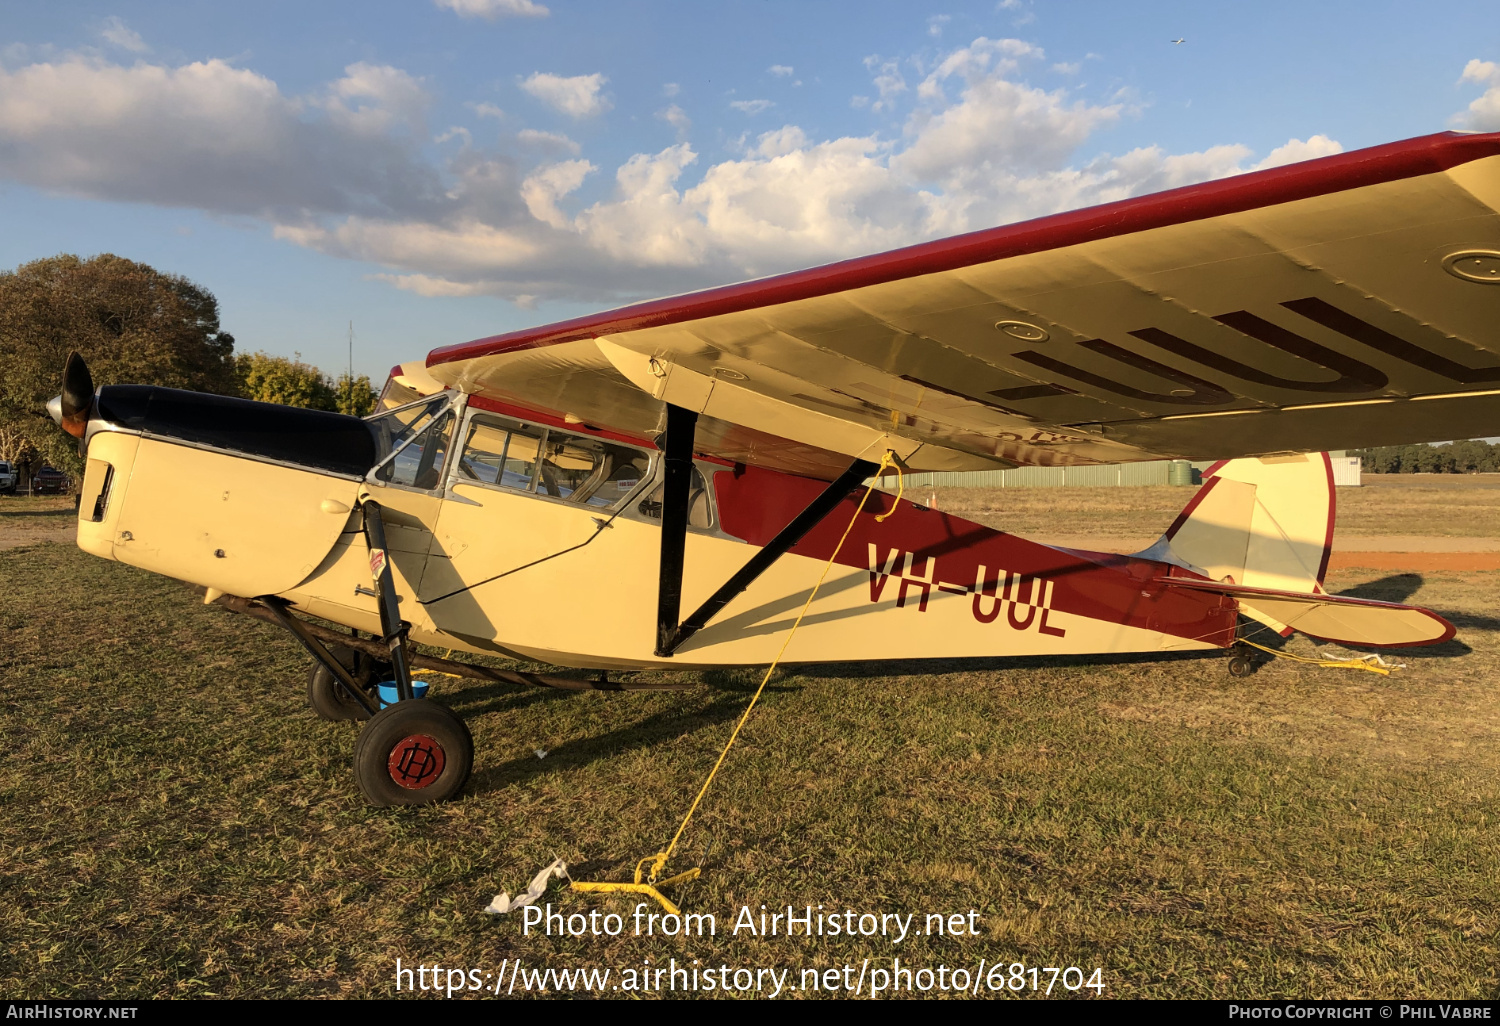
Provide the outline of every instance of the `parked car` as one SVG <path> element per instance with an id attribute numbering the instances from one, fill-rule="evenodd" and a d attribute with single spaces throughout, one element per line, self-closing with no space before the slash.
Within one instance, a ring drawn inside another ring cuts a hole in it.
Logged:
<path id="1" fill-rule="evenodd" d="M 14 494 L 17 488 L 18 476 L 12 464 L 8 461 L 0 461 L 0 493 L 9 494 Z"/>
<path id="2" fill-rule="evenodd" d="M 31 490 L 33 495 L 50 494 L 60 494 L 66 490 L 68 485 L 68 477 L 60 471 L 48 466 L 43 466 L 35 474 L 32 479 Z"/>

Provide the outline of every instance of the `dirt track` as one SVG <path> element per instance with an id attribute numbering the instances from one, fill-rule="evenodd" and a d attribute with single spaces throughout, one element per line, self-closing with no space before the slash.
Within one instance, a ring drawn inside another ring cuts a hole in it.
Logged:
<path id="1" fill-rule="evenodd" d="M 1373 535 L 1336 539 L 1329 569 L 1360 568 L 1417 571 L 1451 570 L 1458 571 L 1500 570 L 1500 538 L 1477 538 L 1400 535 Z M 1142 551 L 1155 541 L 1155 537 L 1063 536 L 1032 536 L 1030 540 L 1061 547 L 1126 554 Z"/>

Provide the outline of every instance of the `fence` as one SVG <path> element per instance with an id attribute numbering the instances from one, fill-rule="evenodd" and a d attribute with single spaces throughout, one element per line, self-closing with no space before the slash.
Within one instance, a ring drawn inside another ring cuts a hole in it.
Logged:
<path id="1" fill-rule="evenodd" d="M 968 472 L 926 472 L 906 475 L 905 482 L 908 487 L 1029 488 L 1163 486 L 1170 484 L 1171 461 L 1161 460 L 1117 464 L 1056 467 L 1024 467 L 1011 469 Z M 1336 486 L 1360 486 L 1360 460 L 1356 457 L 1335 457 L 1331 459 Z M 1192 465 L 1194 483 L 1201 481 L 1201 473 L 1213 464 L 1195 461 Z"/>

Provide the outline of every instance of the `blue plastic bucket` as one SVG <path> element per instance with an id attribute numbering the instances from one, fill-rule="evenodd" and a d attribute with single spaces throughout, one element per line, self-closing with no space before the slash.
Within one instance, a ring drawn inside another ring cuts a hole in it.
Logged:
<path id="1" fill-rule="evenodd" d="M 398 702 L 398 687 L 395 681 L 379 683 L 378 690 L 380 706 L 383 709 Z M 424 681 L 412 680 L 413 695 L 414 699 L 422 699 L 426 697 L 429 685 Z"/>

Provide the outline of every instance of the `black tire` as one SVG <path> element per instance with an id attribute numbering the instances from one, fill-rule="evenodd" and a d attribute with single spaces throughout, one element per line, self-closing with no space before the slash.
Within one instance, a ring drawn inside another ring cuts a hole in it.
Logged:
<path id="1" fill-rule="evenodd" d="M 337 683 L 333 674 L 315 659 L 308 669 L 307 698 L 309 706 L 319 718 L 330 721 L 366 720 L 371 715 Z M 370 693 L 371 660 L 347 647 L 333 646 L 330 651 L 366 691 Z M 371 702 L 379 707 L 372 695 Z"/>
<path id="2" fill-rule="evenodd" d="M 1228 661 L 1228 671 L 1233 676 L 1242 678 L 1250 676 L 1255 670 L 1254 662 L 1247 655 L 1235 655 Z"/>
<path id="3" fill-rule="evenodd" d="M 374 716 L 361 731 L 354 750 L 354 774 L 361 791 L 372 805 L 379 807 L 427 804 L 449 800 L 461 790 L 472 769 L 473 745 L 471 734 L 462 719 L 445 706 L 427 699 L 414 699 L 393 704 Z"/>

